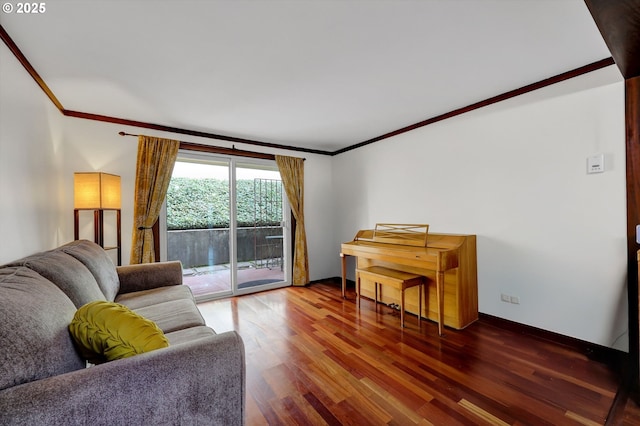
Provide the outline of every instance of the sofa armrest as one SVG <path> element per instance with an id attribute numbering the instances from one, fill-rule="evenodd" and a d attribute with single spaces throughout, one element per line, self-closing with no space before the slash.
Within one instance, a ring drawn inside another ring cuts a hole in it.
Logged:
<path id="1" fill-rule="evenodd" d="M 165 262 L 161 262 L 131 265 L 117 267 L 117 271 L 120 282 L 120 294 L 166 286 L 177 285 L 182 284 L 182 266 L 180 261 L 169 261 Z"/>
<path id="2" fill-rule="evenodd" d="M 243 342 L 237 332 L 231 331 L 127 358 L 17 386 L 0 391 L 0 424 L 49 425 L 178 424 L 243 425 L 245 418 L 245 363 Z"/>

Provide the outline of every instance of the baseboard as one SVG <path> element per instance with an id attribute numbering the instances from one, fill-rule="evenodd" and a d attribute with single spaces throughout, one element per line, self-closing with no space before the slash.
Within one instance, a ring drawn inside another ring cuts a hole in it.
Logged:
<path id="1" fill-rule="evenodd" d="M 309 284 L 320 283 L 333 284 L 337 284 L 341 286 L 342 281 L 342 277 L 332 277 L 328 278 L 310 281 Z M 352 280 L 348 280 L 347 278 L 346 283 L 347 287 L 351 286 L 355 288 L 355 282 Z"/>

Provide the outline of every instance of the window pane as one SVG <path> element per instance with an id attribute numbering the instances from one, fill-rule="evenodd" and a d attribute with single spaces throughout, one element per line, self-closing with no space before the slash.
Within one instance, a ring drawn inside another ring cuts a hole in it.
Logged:
<path id="1" fill-rule="evenodd" d="M 231 291 L 230 220 L 229 163 L 225 162 L 195 162 L 182 159 L 176 162 L 167 195 L 167 260 L 181 260 L 184 270 L 184 283 L 190 286 L 196 297 L 207 296 L 218 293 Z"/>

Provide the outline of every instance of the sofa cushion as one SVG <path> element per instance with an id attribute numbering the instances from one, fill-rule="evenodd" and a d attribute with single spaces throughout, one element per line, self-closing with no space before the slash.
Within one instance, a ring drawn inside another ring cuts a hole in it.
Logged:
<path id="1" fill-rule="evenodd" d="M 93 301 L 106 299 L 99 287 L 96 280 L 89 270 L 79 261 L 73 257 L 61 251 L 54 251 L 56 250 L 30 256 L 18 262 L 25 266 L 35 271 L 55 284 L 68 296 L 77 308 Z"/>
<path id="2" fill-rule="evenodd" d="M 132 309 L 136 309 L 161 303 L 168 301 L 183 299 L 195 302 L 191 289 L 185 285 L 175 285 L 173 286 L 159 287 L 157 288 L 118 295 L 115 301 L 125 305 Z"/>
<path id="3" fill-rule="evenodd" d="M 96 301 L 87 304 L 78 309 L 69 325 L 69 329 L 82 355 L 94 364 L 125 358 L 169 346 L 169 341 L 155 323 L 130 310 L 126 306 L 112 302 L 102 301 Z"/>
<path id="4" fill-rule="evenodd" d="M 184 299 L 180 299 L 134 309 L 134 311 L 147 318 L 153 321 L 166 333 L 191 327 L 206 325 L 204 320 L 194 301 Z"/>
<path id="5" fill-rule="evenodd" d="M 183 278 L 182 265 L 180 261 L 166 261 L 160 262 L 136 264 L 116 267 L 120 282 L 120 294 L 142 291 L 160 287 L 180 285 L 183 284 Z"/>
<path id="6" fill-rule="evenodd" d="M 215 331 L 211 328 L 207 326 L 198 326 L 185 329 L 179 330 L 165 334 L 171 346 L 175 345 L 192 342 L 199 339 L 208 337 L 216 335 Z"/>
<path id="7" fill-rule="evenodd" d="M 118 293 L 120 285 L 119 279 L 115 265 L 105 250 L 96 243 L 86 240 L 77 240 L 60 247 L 60 250 L 72 256 L 81 262 L 91 272 L 104 296 L 109 301 L 113 301 Z"/>
<path id="8" fill-rule="evenodd" d="M 77 352 L 68 330 L 68 325 L 76 310 L 70 299 L 55 285 L 32 270 L 22 267 L 9 267 L 0 269 L 0 357 L 0 390 L 21 384 L 84 368 L 87 364 Z"/>

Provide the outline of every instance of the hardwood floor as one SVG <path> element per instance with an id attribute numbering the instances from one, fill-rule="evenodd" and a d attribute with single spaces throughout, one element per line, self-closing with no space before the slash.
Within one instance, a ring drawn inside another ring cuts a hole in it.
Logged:
<path id="1" fill-rule="evenodd" d="M 247 425 L 341 425 L 604 425 L 620 384 L 616 369 L 563 345 L 503 328 L 483 318 L 461 331 L 445 329 L 445 338 L 438 337 L 437 324 L 423 319 L 420 329 L 414 316 L 408 314 L 405 328 L 401 330 L 399 312 L 380 304 L 375 311 L 373 301 L 364 298 L 358 310 L 353 291 L 347 293 L 347 300 L 342 300 L 339 286 L 332 283 L 317 283 L 303 288 L 293 287 L 200 304 L 200 308 L 209 325 L 219 332 L 235 329 L 243 338 L 246 349 L 247 381 Z M 624 416 L 625 423 L 630 425 L 640 418 L 630 414 Z"/>

